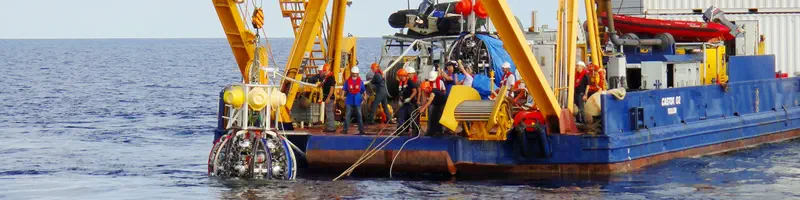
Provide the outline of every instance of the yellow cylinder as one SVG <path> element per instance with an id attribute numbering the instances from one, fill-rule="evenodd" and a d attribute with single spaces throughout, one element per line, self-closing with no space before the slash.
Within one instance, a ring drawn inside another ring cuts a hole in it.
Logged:
<path id="1" fill-rule="evenodd" d="M 274 88 L 271 92 L 269 105 L 270 104 L 271 105 L 273 109 L 275 109 L 286 104 L 286 96 L 284 93 L 280 92 L 280 90 L 276 88 Z"/>
<path id="2" fill-rule="evenodd" d="M 263 109 L 267 105 L 268 101 L 268 99 L 266 91 L 262 88 L 257 87 L 248 92 L 248 104 L 251 109 L 255 111 L 259 111 Z"/>
<path id="3" fill-rule="evenodd" d="M 244 96 L 244 92 L 240 86 L 233 86 L 225 90 L 223 98 L 224 102 L 234 107 L 235 108 L 240 108 L 244 103 L 245 98 Z"/>

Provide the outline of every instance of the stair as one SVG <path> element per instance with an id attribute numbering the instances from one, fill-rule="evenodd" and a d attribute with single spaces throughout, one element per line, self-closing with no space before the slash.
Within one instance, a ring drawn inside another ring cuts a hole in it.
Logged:
<path id="1" fill-rule="evenodd" d="M 309 77 L 318 74 L 317 70 L 318 66 L 324 65 L 327 59 L 327 53 L 326 48 L 327 44 L 326 31 L 327 23 L 324 23 L 316 37 L 313 45 L 311 51 L 305 53 L 304 59 L 308 61 L 303 70 L 305 77 Z M 308 0 L 279 0 L 282 17 L 290 19 L 293 32 L 296 38 L 300 33 L 300 31 L 304 17 L 306 7 Z"/>

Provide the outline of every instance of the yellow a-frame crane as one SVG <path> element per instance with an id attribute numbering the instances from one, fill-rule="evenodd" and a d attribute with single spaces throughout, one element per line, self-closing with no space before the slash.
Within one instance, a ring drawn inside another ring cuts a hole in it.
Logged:
<path id="1" fill-rule="evenodd" d="M 330 63 L 332 67 L 331 71 L 335 74 L 341 73 L 341 68 L 355 65 L 355 37 L 342 38 L 344 19 L 348 0 L 333 0 L 333 18 L 329 24 L 330 34 L 325 34 L 323 24 L 329 0 L 279 0 L 283 14 L 291 19 L 296 39 L 290 51 L 289 57 L 284 69 L 285 73 L 284 78 L 281 82 L 281 91 L 287 95 L 286 104 L 280 108 L 279 120 L 284 123 L 291 122 L 290 112 L 300 88 L 298 81 L 306 75 L 316 73 L 317 62 Z M 247 67 L 257 59 L 264 66 L 267 62 L 266 50 L 262 47 L 256 47 L 256 34 L 249 30 L 242 13 L 240 13 L 239 6 L 245 0 L 212 0 L 243 77 L 244 83 L 250 83 L 251 70 Z M 342 51 L 349 51 L 350 57 L 346 65 L 342 64 Z M 304 61 L 308 61 L 305 70 L 300 69 Z M 325 36 L 330 39 L 326 47 Z M 299 73 L 302 71 L 309 71 L 312 73 Z M 261 74 L 257 77 L 267 77 Z M 258 80 L 263 83 L 267 80 Z"/>
<path id="2" fill-rule="evenodd" d="M 574 91 L 575 67 L 577 59 L 578 9 L 578 0 L 559 0 L 560 6 L 558 12 L 559 28 L 558 33 L 556 63 L 564 70 L 559 74 L 565 74 L 567 81 L 556 81 L 555 91 L 566 90 L 565 98 L 560 97 L 566 101 L 559 102 L 555 93 L 546 79 L 520 27 L 505 0 L 480 0 L 486 10 L 491 21 L 511 58 L 514 62 L 521 78 L 539 110 L 551 128 L 558 128 L 549 131 L 563 132 L 576 130 L 563 123 L 568 121 L 566 117 L 572 113 Z M 451 93 L 456 92 L 458 96 L 450 96 L 445 107 L 440 123 L 451 130 L 456 130 L 459 124 L 462 125 L 470 140 L 506 140 L 505 133 L 512 128 L 513 116 L 504 95 L 500 95 L 491 103 L 478 103 L 480 98 L 474 89 L 464 86 L 453 86 Z M 590 31 L 589 46 L 593 49 L 591 59 L 596 63 L 600 62 L 599 40 L 596 36 L 597 28 L 594 15 L 594 0 L 585 0 Z M 487 120 L 473 117 L 463 117 L 470 115 L 490 116 Z M 508 88 L 503 87 L 500 94 L 504 94 Z"/>

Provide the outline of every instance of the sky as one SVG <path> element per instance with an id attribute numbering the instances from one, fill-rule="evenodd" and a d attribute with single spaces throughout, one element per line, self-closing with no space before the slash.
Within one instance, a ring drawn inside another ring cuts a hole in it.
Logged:
<path id="1" fill-rule="evenodd" d="M 0 39 L 43 39 L 66 38 L 223 38 L 224 34 L 211 0 L 7 0 L 0 8 Z M 389 14 L 398 10 L 407 8 L 409 1 L 412 8 L 416 7 L 422 0 L 353 0 L 353 4 L 347 10 L 345 32 L 358 37 L 377 37 L 398 32 L 387 24 Z M 556 26 L 555 12 L 558 6 L 557 0 L 507 0 L 513 12 L 522 22 L 524 29 L 531 25 L 531 11 L 538 10 L 538 24 L 548 24 L 552 29 Z M 277 0 L 263 0 L 267 36 L 279 38 L 293 37 L 288 19 L 282 18 Z"/>

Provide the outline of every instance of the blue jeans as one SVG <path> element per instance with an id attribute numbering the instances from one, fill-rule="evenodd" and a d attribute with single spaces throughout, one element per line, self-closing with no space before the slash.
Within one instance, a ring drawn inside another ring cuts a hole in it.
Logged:
<path id="1" fill-rule="evenodd" d="M 414 120 L 418 125 L 419 123 L 419 117 L 411 118 L 412 112 L 417 109 L 417 105 L 412 103 L 403 103 L 396 113 L 398 117 L 398 128 L 402 128 L 401 127 L 405 122 L 409 120 Z M 412 124 L 408 124 L 407 127 L 399 131 L 403 133 L 407 131 L 410 127 L 412 131 L 412 134 L 415 135 L 419 134 L 419 130 L 416 126 Z"/>
<path id="2" fill-rule="evenodd" d="M 346 113 L 345 117 L 344 124 L 343 132 L 346 133 L 349 127 L 352 114 L 353 113 L 355 113 L 357 118 L 358 124 L 359 133 L 364 133 L 363 124 L 362 114 L 360 106 L 354 105 L 346 105 Z"/>

